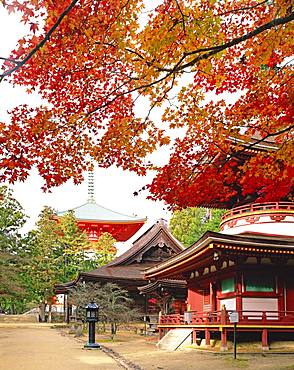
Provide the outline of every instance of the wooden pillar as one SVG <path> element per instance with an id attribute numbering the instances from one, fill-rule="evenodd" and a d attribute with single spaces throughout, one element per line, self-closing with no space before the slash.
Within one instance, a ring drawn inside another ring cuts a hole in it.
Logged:
<path id="1" fill-rule="evenodd" d="M 210 332 L 208 328 L 205 328 L 205 344 L 206 346 L 210 346 Z"/>
<path id="2" fill-rule="evenodd" d="M 215 283 L 213 284 L 211 284 L 211 291 L 212 289 L 211 294 L 212 294 L 211 297 L 211 310 L 213 311 L 217 311 L 217 301 L 216 297 L 217 291 L 217 284 Z"/>
<path id="3" fill-rule="evenodd" d="M 192 335 L 192 343 L 195 344 L 197 343 L 197 331 L 194 329 L 193 328 Z"/>
<path id="4" fill-rule="evenodd" d="M 267 329 L 263 329 L 262 332 L 262 350 L 269 350 L 268 335 L 268 331 Z"/>
<path id="5" fill-rule="evenodd" d="M 238 274 L 236 278 L 236 309 L 241 315 L 242 307 L 242 278 L 241 274 Z"/>
<path id="6" fill-rule="evenodd" d="M 210 301 L 210 311 L 214 311 L 214 301 L 215 303 L 214 296 L 214 290 L 213 285 L 211 282 L 209 285 Z"/>
<path id="7" fill-rule="evenodd" d="M 163 335 L 163 331 L 160 327 L 159 329 L 159 340 L 162 339 Z"/>
<path id="8" fill-rule="evenodd" d="M 222 328 L 221 335 L 221 351 L 226 351 L 228 350 L 227 343 L 227 330 L 226 328 Z"/>

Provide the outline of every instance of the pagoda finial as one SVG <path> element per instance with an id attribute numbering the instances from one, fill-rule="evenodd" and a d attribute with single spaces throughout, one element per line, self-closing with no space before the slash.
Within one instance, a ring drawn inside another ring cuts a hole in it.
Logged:
<path id="1" fill-rule="evenodd" d="M 88 172 L 88 202 L 91 203 L 95 203 L 94 194 L 94 168 Z"/>

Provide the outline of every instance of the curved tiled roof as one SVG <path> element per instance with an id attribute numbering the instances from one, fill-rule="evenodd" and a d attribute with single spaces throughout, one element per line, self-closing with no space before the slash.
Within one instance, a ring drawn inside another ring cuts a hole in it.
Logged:
<path id="1" fill-rule="evenodd" d="M 223 244 L 231 246 L 237 246 L 245 250 L 245 247 L 254 248 L 258 251 L 259 249 L 264 253 L 273 253 L 278 250 L 284 250 L 280 253 L 287 253 L 287 249 L 290 253 L 294 253 L 294 238 L 284 238 L 260 236 L 244 235 L 232 235 L 208 231 L 198 240 L 198 241 L 178 254 L 152 267 L 145 272 L 145 278 L 148 279 L 155 277 L 165 278 L 169 275 L 164 273 L 176 265 L 187 263 L 187 261 L 196 260 L 201 253 L 208 247 L 218 244 Z"/>
<path id="2" fill-rule="evenodd" d="M 115 223 L 120 223 L 145 222 L 147 218 L 140 218 L 135 216 L 131 216 L 123 214 L 113 211 L 98 204 L 94 202 L 88 202 L 80 206 L 71 209 L 74 213 L 76 218 L 79 220 Z M 62 216 L 70 210 L 66 210 L 64 211 L 58 212 L 58 216 Z"/>

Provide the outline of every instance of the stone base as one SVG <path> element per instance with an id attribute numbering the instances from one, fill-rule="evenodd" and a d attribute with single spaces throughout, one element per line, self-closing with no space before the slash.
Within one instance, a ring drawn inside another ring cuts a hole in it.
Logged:
<path id="1" fill-rule="evenodd" d="M 228 347 L 226 346 L 222 346 L 221 348 L 220 346 L 220 351 L 224 352 L 227 351 L 228 351 Z"/>
<path id="2" fill-rule="evenodd" d="M 269 346 L 262 346 L 262 350 L 265 351 L 269 351 Z"/>
<path id="3" fill-rule="evenodd" d="M 84 345 L 84 349 L 101 349 L 100 345 L 97 343 L 88 343 Z"/>

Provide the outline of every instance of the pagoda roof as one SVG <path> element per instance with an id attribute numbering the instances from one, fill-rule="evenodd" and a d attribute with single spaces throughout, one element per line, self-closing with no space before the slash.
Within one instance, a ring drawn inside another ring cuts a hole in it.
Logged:
<path id="1" fill-rule="evenodd" d="M 139 217 L 126 215 L 109 209 L 97 204 L 96 202 L 90 201 L 80 206 L 67 210 L 58 212 L 57 215 L 61 216 L 69 211 L 73 211 L 77 220 L 80 221 L 89 221 L 99 223 L 142 223 L 146 222 L 147 218 L 141 218 Z"/>
<path id="2" fill-rule="evenodd" d="M 291 254 L 294 258 L 294 237 L 284 238 L 274 237 L 268 238 L 269 237 L 246 235 L 231 235 L 208 231 L 197 241 L 197 242 L 177 255 L 159 264 L 148 269 L 145 273 L 145 279 L 156 278 L 172 278 L 180 276 L 182 272 L 192 270 L 194 265 L 206 256 L 211 257 L 216 250 L 226 250 L 232 252 L 238 252 L 239 254 L 254 253 L 258 253 L 275 255 L 279 254 L 282 255 Z"/>

